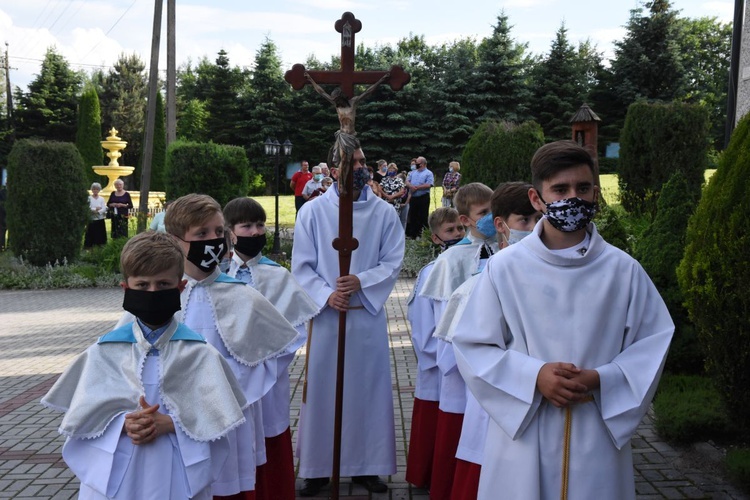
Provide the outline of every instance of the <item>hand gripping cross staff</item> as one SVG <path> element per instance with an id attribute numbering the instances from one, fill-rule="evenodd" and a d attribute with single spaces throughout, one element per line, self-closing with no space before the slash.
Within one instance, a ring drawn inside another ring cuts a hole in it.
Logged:
<path id="1" fill-rule="evenodd" d="M 352 306 L 350 302 L 356 295 L 368 296 L 364 289 L 381 287 L 380 297 L 389 285 L 391 290 L 403 257 L 403 232 L 391 207 L 384 205 L 389 211 L 377 212 L 382 209 L 378 200 L 369 198 L 369 208 L 376 211 L 382 233 L 388 233 L 383 239 L 391 238 L 400 247 L 382 262 L 377 262 L 378 251 L 371 248 L 360 248 L 359 263 L 373 256 L 376 261 L 371 276 L 386 274 L 391 281 L 383 280 L 377 283 L 361 283 L 356 275 L 349 274 L 353 253 L 359 246 L 359 241 L 353 237 L 353 206 L 355 190 L 357 195 L 366 188 L 360 185 L 354 187 L 353 171 L 365 168 L 364 159 L 355 130 L 356 107 L 361 100 L 372 94 L 379 85 L 386 83 L 394 90 L 399 90 L 410 81 L 410 76 L 400 66 L 392 66 L 389 71 L 354 71 L 354 34 L 361 30 L 361 22 L 347 11 L 334 26 L 341 35 L 341 56 L 342 66 L 340 71 L 308 71 L 299 63 L 285 74 L 285 78 L 297 91 L 309 84 L 336 108 L 341 130 L 336 132 L 329 162 L 339 167 L 338 199 L 339 211 L 338 237 L 333 239 L 332 246 L 338 253 L 338 277 L 335 281 L 336 290 L 328 296 L 327 305 L 338 313 L 338 331 L 332 465 L 332 479 L 331 498 L 338 499 L 341 466 L 342 420 L 344 396 L 344 365 L 346 342 L 347 312 L 353 309 L 365 309 L 364 305 Z M 353 96 L 354 84 L 371 84 L 361 95 Z M 340 87 L 329 95 L 320 85 L 335 84 Z M 307 375 L 309 381 L 316 377 L 312 369 L 323 367 L 310 363 Z M 385 320 L 381 305 L 371 323 Z M 305 457 L 300 456 L 300 476 L 312 478 L 317 476 L 303 474 Z M 347 394 L 366 391 L 368 387 L 349 387 Z M 306 212 L 310 213 L 321 206 L 322 201 L 311 205 Z M 385 371 L 385 378 L 391 380 L 386 358 L 386 367 L 375 371 Z M 311 331 L 308 346 L 312 345 L 311 339 L 324 333 Z M 347 421 L 347 428 L 359 425 L 365 426 L 362 422 Z M 324 322 L 323 313 L 315 319 L 315 327 Z M 390 382 L 387 382 L 387 392 L 386 397 L 390 399 Z M 391 219 L 395 222 L 391 226 L 381 221 Z M 307 406 L 312 405 L 311 396 L 307 393 Z M 357 330 L 357 342 L 365 334 Z M 371 430 L 363 427 L 359 433 L 366 434 Z M 306 214 L 301 210 L 298 226 Z M 371 492 L 373 484 L 362 482 Z M 306 439 L 315 440 L 309 436 L 315 431 L 307 431 Z M 324 450 L 313 450 L 321 455 L 328 455 Z M 300 438 L 305 424 L 300 421 Z M 313 354 L 308 350 L 308 361 L 312 360 Z M 356 447 L 355 443 L 347 443 L 347 447 Z M 351 381 L 354 385 L 360 383 L 359 379 Z M 298 236 L 295 228 L 295 249 Z M 316 493 L 312 490 L 303 493 Z M 387 359 L 387 340 L 385 347 Z M 347 414 L 353 410 L 348 407 Z"/>

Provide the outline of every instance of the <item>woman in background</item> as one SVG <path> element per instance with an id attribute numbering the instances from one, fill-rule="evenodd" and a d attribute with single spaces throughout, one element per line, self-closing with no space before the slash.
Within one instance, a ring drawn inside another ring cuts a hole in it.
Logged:
<path id="1" fill-rule="evenodd" d="M 89 249 L 95 246 L 105 245 L 107 241 L 105 223 L 105 219 L 108 208 L 103 198 L 99 194 L 101 187 L 100 183 L 94 182 L 90 187 L 92 194 L 88 197 L 90 213 L 89 214 L 90 218 L 85 235 L 84 242 L 84 248 Z"/>
<path id="2" fill-rule="evenodd" d="M 460 169 L 460 164 L 456 161 L 449 162 L 449 172 L 444 175 L 442 183 L 443 188 L 442 203 L 442 207 L 453 207 L 453 197 L 458 189 L 460 184 L 461 173 L 459 173 Z"/>
<path id="3" fill-rule="evenodd" d="M 107 205 L 109 207 L 111 216 L 111 236 L 113 239 L 121 237 L 128 238 L 128 224 L 129 210 L 133 208 L 133 204 L 129 193 L 124 188 L 124 180 L 118 179 L 114 182 L 115 192 L 111 193 Z"/>

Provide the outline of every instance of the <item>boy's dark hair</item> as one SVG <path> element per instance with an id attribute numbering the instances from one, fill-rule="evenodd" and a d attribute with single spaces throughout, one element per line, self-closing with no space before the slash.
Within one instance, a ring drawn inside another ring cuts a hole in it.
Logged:
<path id="1" fill-rule="evenodd" d="M 227 203 L 223 211 L 225 221 L 225 225 L 231 229 L 237 224 L 248 222 L 265 222 L 267 218 L 266 213 L 262 206 L 255 199 L 245 197 L 236 198 Z"/>
<path id="2" fill-rule="evenodd" d="M 460 215 L 470 216 L 471 206 L 488 202 L 491 199 L 493 191 L 487 186 L 481 183 L 473 182 L 459 188 L 454 197 L 453 202 L 455 207 Z"/>
<path id="3" fill-rule="evenodd" d="M 531 161 L 532 183 L 537 190 L 541 191 L 543 181 L 548 179 L 560 171 L 581 165 L 587 165 L 594 173 L 594 160 L 588 150 L 571 140 L 560 140 L 545 145 L 539 148 L 534 155 Z"/>
<path id="4" fill-rule="evenodd" d="M 184 237 L 191 227 L 199 226 L 217 213 L 222 213 L 220 204 L 213 197 L 203 194 L 196 194 L 192 193 L 181 197 L 174 201 L 166 212 L 164 220 L 166 231 L 171 234 L 180 238 Z"/>
<path id="5" fill-rule="evenodd" d="M 537 210 L 531 204 L 528 194 L 529 189 L 533 187 L 531 184 L 523 182 L 506 182 L 499 185 L 493 193 L 490 203 L 493 218 L 500 217 L 505 220 L 513 213 L 526 216 L 534 214 Z"/>
<path id="6" fill-rule="evenodd" d="M 432 234 L 436 234 L 442 224 L 447 223 L 457 222 L 459 215 L 457 210 L 451 207 L 440 207 L 435 210 L 429 215 L 428 222 L 429 227 Z"/>
<path id="7" fill-rule="evenodd" d="M 175 238 L 170 234 L 154 231 L 148 231 L 139 234 L 130 239 L 123 248 L 120 258 L 120 270 L 125 280 L 132 276 L 144 277 L 153 276 L 167 270 L 175 268 L 178 278 L 182 278 L 184 271 L 184 263 L 185 255 Z"/>

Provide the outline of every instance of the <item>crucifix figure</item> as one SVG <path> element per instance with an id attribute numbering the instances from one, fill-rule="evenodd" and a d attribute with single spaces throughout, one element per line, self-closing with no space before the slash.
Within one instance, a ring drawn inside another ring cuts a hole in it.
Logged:
<path id="1" fill-rule="evenodd" d="M 384 306 L 397 278 L 403 260 L 404 233 L 395 210 L 374 195 L 366 184 L 370 179 L 363 150 L 355 134 L 356 106 L 384 82 L 396 91 L 411 79 L 399 66 L 392 66 L 389 71 L 354 71 L 355 34 L 361 30 L 361 22 L 347 11 L 334 27 L 341 35 L 341 69 L 337 71 L 309 71 L 298 63 L 284 77 L 298 91 L 308 84 L 335 107 L 340 122 L 329 162 L 339 167 L 339 182 L 320 197 L 300 210 L 296 220 L 291 273 L 321 308 L 309 330 L 303 405 L 299 426 L 298 453 L 300 461 L 299 476 L 306 480 L 300 496 L 315 496 L 332 479 L 331 498 L 338 499 L 340 473 L 372 492 L 384 492 L 388 488 L 378 476 L 393 474 L 396 470 L 392 391 L 389 363 L 387 323 Z M 362 93 L 354 96 L 355 84 L 370 86 Z M 339 85 L 330 95 L 321 85 Z M 338 260 L 330 249 L 338 251 Z"/>

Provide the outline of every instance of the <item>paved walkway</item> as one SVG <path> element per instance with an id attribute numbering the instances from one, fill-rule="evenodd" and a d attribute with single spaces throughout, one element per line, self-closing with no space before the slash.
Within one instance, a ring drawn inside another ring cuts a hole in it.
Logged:
<path id="1" fill-rule="evenodd" d="M 72 358 L 115 324 L 121 310 L 122 291 L 116 288 L 45 291 L 0 291 L 0 498 L 66 499 L 75 497 L 78 484 L 61 459 L 60 452 L 63 441 L 56 431 L 61 416 L 42 407 L 37 403 Z M 646 417 L 633 442 L 638 499 L 748 499 L 721 479 L 700 470 L 681 467 L 681 454 L 656 437 L 650 417 Z M 399 280 L 387 305 L 391 351 L 398 462 L 398 473 L 388 479 L 390 487 L 389 493 L 371 496 L 386 499 L 428 499 L 427 491 L 411 488 L 404 480 L 406 450 L 410 428 L 416 362 L 410 342 L 405 303 L 414 281 L 405 277 Z M 304 354 L 302 350 L 292 366 L 292 427 L 295 432 L 300 407 Z M 370 497 L 363 488 L 351 484 L 348 478 L 342 478 L 341 495 L 353 499 Z"/>

